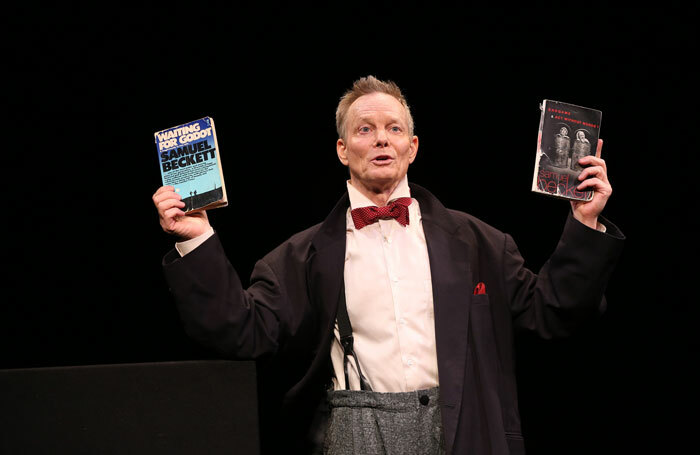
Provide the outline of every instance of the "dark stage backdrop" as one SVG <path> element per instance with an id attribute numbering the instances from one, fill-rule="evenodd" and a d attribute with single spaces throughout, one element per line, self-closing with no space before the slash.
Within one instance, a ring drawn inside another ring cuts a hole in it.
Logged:
<path id="1" fill-rule="evenodd" d="M 443 6 L 428 9 L 395 2 L 385 5 L 358 3 L 331 10 L 317 2 L 295 7 L 269 2 L 257 7 L 174 6 L 170 9 L 106 7 L 94 11 L 73 6 L 13 11 L 5 16 L 2 69 L 11 81 L 2 88 L 4 270 L 0 311 L 0 368 L 185 360 L 214 357 L 186 338 L 161 273 L 160 260 L 174 242 L 160 231 L 150 197 L 161 183 L 152 132 L 208 115 L 216 120 L 230 206 L 209 213 L 240 276 L 248 277 L 255 261 L 292 234 L 322 220 L 343 191 L 347 173 L 335 156 L 334 110 L 338 99 L 356 78 L 370 74 L 396 81 L 405 92 L 415 118 L 421 148 L 408 178 L 430 189 L 449 207 L 466 211 L 513 235 L 531 268 L 538 269 L 555 246 L 569 205 L 530 193 L 541 99 L 549 98 L 603 110 L 601 135 L 614 193 L 604 214 L 628 235 L 626 250 L 608 290 L 609 312 L 571 339 L 547 342 L 526 338 L 519 343 L 519 385 L 524 430 L 531 453 L 563 453 L 562 447 L 576 446 L 581 453 L 618 453 L 629 448 L 678 447 L 692 434 L 691 416 L 697 394 L 691 368 L 697 359 L 696 304 L 698 207 L 694 193 L 697 161 L 697 74 L 689 65 L 697 54 L 697 34 L 690 9 L 517 9 Z M 285 221 L 272 219 L 275 210 Z"/>

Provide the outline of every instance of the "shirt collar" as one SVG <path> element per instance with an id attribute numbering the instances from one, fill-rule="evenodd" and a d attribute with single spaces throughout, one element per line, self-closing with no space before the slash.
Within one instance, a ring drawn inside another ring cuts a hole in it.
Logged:
<path id="1" fill-rule="evenodd" d="M 351 185 L 350 180 L 346 181 L 350 205 L 351 209 L 370 206 L 376 206 L 376 204 L 370 200 L 357 189 Z M 407 175 L 405 175 L 392 193 L 387 202 L 389 202 L 402 197 L 410 197 L 410 189 L 408 184 Z"/>

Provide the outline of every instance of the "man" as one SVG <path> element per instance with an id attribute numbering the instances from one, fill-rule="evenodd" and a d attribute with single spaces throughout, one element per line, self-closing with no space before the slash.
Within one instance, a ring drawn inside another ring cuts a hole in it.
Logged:
<path id="1" fill-rule="evenodd" d="M 358 80 L 340 101 L 336 115 L 339 138 L 336 145 L 339 160 L 349 168 L 348 191 L 323 222 L 293 236 L 257 263 L 248 290 L 244 290 L 204 212 L 184 215 L 180 198 L 171 187 L 161 187 L 153 196 L 163 230 L 184 239 L 164 259 L 164 270 L 189 335 L 233 358 L 270 358 L 276 375 L 272 382 L 282 391 L 261 394 L 263 399 L 280 400 L 280 418 L 262 430 L 264 437 L 281 441 L 288 454 L 304 450 L 313 411 L 325 396 L 326 386 L 334 390 L 327 396 L 331 411 L 323 445 L 328 453 L 523 453 L 514 374 L 513 329 L 534 331 L 546 338 L 568 334 L 580 320 L 598 314 L 604 306 L 603 292 L 621 247 L 623 234 L 600 215 L 611 192 L 604 161 L 597 156 L 585 157 L 580 189 L 595 189 L 595 198 L 591 202 L 573 204 L 559 246 L 537 276 L 527 269 L 511 237 L 464 213 L 446 209 L 427 190 L 407 182 L 407 169 L 416 157 L 419 143 L 406 101 L 396 85 L 369 77 Z"/>
<path id="2" fill-rule="evenodd" d="M 579 163 L 579 159 L 585 156 L 591 155 L 591 145 L 586 136 L 584 130 L 578 130 L 576 133 L 576 139 L 573 146 L 572 151 L 572 159 L 570 167 L 572 170 L 580 172 L 584 169 Z"/>
<path id="3" fill-rule="evenodd" d="M 557 167 L 567 168 L 568 164 L 570 144 L 570 139 L 568 135 L 568 131 L 566 127 L 561 127 L 560 132 L 555 135 L 554 144 L 555 142 L 555 159 L 552 164 Z"/>

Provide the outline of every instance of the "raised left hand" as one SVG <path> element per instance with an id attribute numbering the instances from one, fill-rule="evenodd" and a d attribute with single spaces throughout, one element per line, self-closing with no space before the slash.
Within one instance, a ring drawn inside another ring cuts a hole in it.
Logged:
<path id="1" fill-rule="evenodd" d="M 582 223 L 594 229 L 598 227 L 598 218 L 612 193 L 612 188 L 608 179 L 606 164 L 604 160 L 600 158 L 603 144 L 603 140 L 599 139 L 598 142 L 595 156 L 587 156 L 580 159 L 579 164 L 586 167 L 578 177 L 582 182 L 577 186 L 578 191 L 593 190 L 594 194 L 592 201 L 571 201 L 572 208 L 574 217 Z"/>

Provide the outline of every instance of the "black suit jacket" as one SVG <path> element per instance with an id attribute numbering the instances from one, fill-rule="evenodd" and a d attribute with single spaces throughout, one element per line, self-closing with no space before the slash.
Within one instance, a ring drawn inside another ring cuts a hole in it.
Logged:
<path id="1" fill-rule="evenodd" d="M 533 331 L 545 338 L 567 335 L 579 321 L 600 313 L 605 305 L 604 289 L 621 250 L 623 235 L 606 219 L 607 233 L 598 232 L 569 217 L 557 248 L 537 275 L 526 268 L 512 238 L 465 213 L 447 209 L 430 193 L 419 186 L 411 185 L 411 195 L 419 201 L 430 261 L 434 302 L 441 409 L 447 453 L 524 453 L 516 391 L 513 337 L 515 329 Z M 266 422 L 288 449 L 301 447 L 314 409 L 330 380 L 330 350 L 334 322 L 343 280 L 348 195 L 344 195 L 324 222 L 295 235 L 261 259 L 254 268 L 249 289 L 243 288 L 216 235 L 182 259 L 173 250 L 164 258 L 164 270 L 187 332 L 194 338 L 232 358 L 268 359 L 261 373 L 273 377 L 267 401 L 280 400 L 280 417 Z M 479 281 L 486 285 L 486 294 L 474 295 L 474 288 Z"/>

